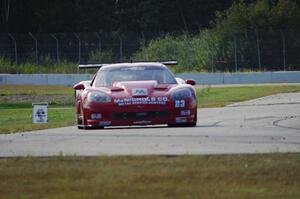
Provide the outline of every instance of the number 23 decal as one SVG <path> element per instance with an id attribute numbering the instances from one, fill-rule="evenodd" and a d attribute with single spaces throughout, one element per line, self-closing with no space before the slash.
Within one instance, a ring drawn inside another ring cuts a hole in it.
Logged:
<path id="1" fill-rule="evenodd" d="M 185 107 L 185 100 L 175 100 L 175 108 Z"/>

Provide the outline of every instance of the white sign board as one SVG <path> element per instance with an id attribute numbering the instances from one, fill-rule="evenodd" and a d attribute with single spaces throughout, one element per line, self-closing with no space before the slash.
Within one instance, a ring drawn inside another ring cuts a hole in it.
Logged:
<path id="1" fill-rule="evenodd" d="M 42 103 L 38 104 L 32 104 L 33 106 L 33 123 L 38 124 L 43 124 L 48 123 L 48 103 Z"/>

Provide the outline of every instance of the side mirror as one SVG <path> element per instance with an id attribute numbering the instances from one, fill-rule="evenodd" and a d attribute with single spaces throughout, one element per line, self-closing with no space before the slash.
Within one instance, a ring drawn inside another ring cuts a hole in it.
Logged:
<path id="1" fill-rule="evenodd" d="M 185 81 L 187 85 L 188 84 L 189 84 L 193 86 L 196 85 L 196 81 L 194 80 L 187 80 Z"/>
<path id="2" fill-rule="evenodd" d="M 72 87 L 76 90 L 84 90 L 85 88 L 84 84 L 80 83 L 75 85 Z"/>

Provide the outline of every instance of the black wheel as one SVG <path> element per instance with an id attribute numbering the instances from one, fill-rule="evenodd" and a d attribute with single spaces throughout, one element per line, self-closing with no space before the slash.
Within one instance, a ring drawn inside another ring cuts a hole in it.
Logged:
<path id="1" fill-rule="evenodd" d="M 77 128 L 80 129 L 86 129 L 86 127 L 84 115 L 82 106 L 80 104 L 80 112 L 81 113 L 77 114 Z"/>
<path id="2" fill-rule="evenodd" d="M 82 126 L 77 125 L 77 128 L 80 129 L 84 129 L 84 127 Z"/>
<path id="3" fill-rule="evenodd" d="M 195 127 L 197 123 L 195 122 L 191 122 L 193 123 L 188 123 L 184 125 L 187 127 Z"/>
<path id="4" fill-rule="evenodd" d="M 168 124 L 168 127 L 178 127 L 178 124 Z"/>
<path id="5" fill-rule="evenodd" d="M 168 124 L 168 127 L 195 127 L 196 126 L 196 122 L 191 122 L 193 123 L 188 123 L 174 124 Z"/>

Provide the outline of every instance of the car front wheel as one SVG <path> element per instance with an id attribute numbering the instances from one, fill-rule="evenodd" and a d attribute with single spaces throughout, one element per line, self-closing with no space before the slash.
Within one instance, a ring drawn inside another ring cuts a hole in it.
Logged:
<path id="1" fill-rule="evenodd" d="M 196 126 L 196 122 L 191 122 L 193 123 L 187 123 L 173 124 L 168 124 L 168 127 L 195 127 Z"/>
<path id="2" fill-rule="evenodd" d="M 80 106 L 80 111 L 81 112 L 77 113 L 77 125 L 78 129 L 85 129 L 86 127 L 84 115 L 83 109 L 81 105 Z"/>

